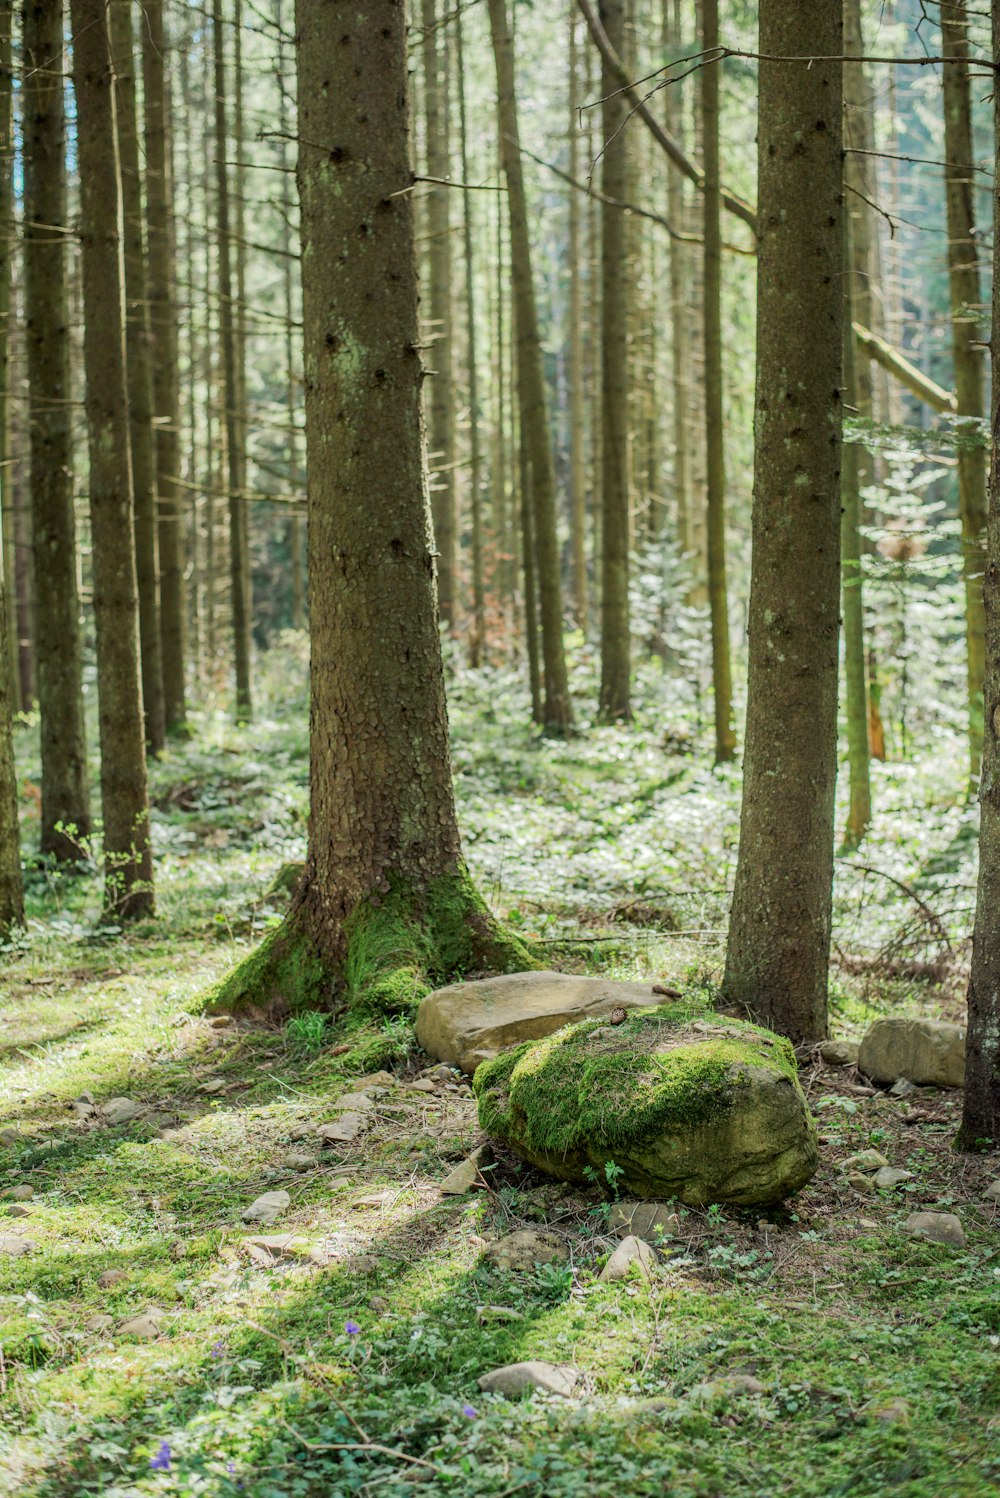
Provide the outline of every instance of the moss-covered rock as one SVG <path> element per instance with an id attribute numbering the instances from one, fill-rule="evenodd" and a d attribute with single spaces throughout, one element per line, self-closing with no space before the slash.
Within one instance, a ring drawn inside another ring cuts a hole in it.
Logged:
<path id="1" fill-rule="evenodd" d="M 748 1205 L 778 1202 L 806 1184 L 818 1166 L 816 1130 L 799 1084 L 793 1051 L 788 1041 L 754 1025 L 715 1015 L 698 1001 L 635 1012 L 619 1025 L 587 1020 L 502 1054 L 478 1067 L 474 1081 L 481 1125 L 531 1163 L 563 1180 L 610 1179 L 625 1193 L 649 1199 L 675 1197 L 691 1206 L 715 1202 Z"/>

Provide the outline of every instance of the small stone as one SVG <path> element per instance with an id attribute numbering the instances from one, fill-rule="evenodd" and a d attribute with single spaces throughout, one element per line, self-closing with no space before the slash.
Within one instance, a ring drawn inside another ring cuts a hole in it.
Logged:
<path id="1" fill-rule="evenodd" d="M 38 1246 L 33 1239 L 12 1235 L 0 1234 L 0 1255 L 12 1257 L 18 1257 L 26 1255 Z"/>
<path id="2" fill-rule="evenodd" d="M 283 1258 L 299 1257 L 308 1252 L 308 1247 L 303 1239 L 290 1234 L 281 1235 L 262 1235 L 245 1240 L 249 1249 L 258 1251 L 254 1256 L 270 1262 L 275 1262 Z"/>
<path id="3" fill-rule="evenodd" d="M 313 1136 L 316 1132 L 316 1126 L 311 1123 L 301 1123 L 292 1127 L 289 1133 L 290 1140 L 294 1142 Z"/>
<path id="4" fill-rule="evenodd" d="M 714 1381 L 714 1388 L 729 1395 L 759 1396 L 766 1392 L 766 1386 L 759 1380 L 751 1375 L 744 1374 L 725 1375 Z"/>
<path id="5" fill-rule="evenodd" d="M 352 1142 L 365 1128 L 368 1121 L 357 1112 L 346 1112 L 336 1121 L 322 1125 L 316 1131 L 316 1135 L 324 1146 L 330 1144 Z"/>
<path id="6" fill-rule="evenodd" d="M 495 1305 L 483 1305 L 477 1309 L 477 1318 L 480 1324 L 503 1324 L 521 1321 L 525 1319 L 524 1314 L 512 1308 Z"/>
<path id="7" fill-rule="evenodd" d="M 879 1225 L 876 1221 L 865 1218 L 860 1218 L 858 1221 L 858 1227 L 867 1231 L 877 1230 Z"/>
<path id="8" fill-rule="evenodd" d="M 104 1289 L 108 1289 L 127 1280 L 128 1276 L 126 1271 L 119 1269 L 110 1269 L 102 1272 L 98 1277 L 97 1283 L 100 1288 Z"/>
<path id="9" fill-rule="evenodd" d="M 79 1119 L 83 1120 L 91 1117 L 97 1113 L 96 1107 L 90 1103 L 77 1100 L 73 1100 L 69 1105 L 70 1108 Z"/>
<path id="10" fill-rule="evenodd" d="M 610 1283 L 628 1279 L 633 1265 L 637 1265 L 645 1279 L 649 1280 L 656 1265 L 656 1256 L 649 1244 L 634 1236 L 626 1236 L 611 1256 L 600 1275 L 601 1282 Z"/>
<path id="11" fill-rule="evenodd" d="M 379 1266 L 379 1261 L 374 1255 L 366 1254 L 360 1254 L 349 1257 L 346 1264 L 347 1269 L 353 1272 L 366 1275 L 375 1273 Z"/>
<path id="12" fill-rule="evenodd" d="M 441 1183 L 439 1189 L 443 1195 L 457 1196 L 467 1194 L 476 1184 L 479 1178 L 479 1170 L 473 1161 L 467 1159 L 455 1167 L 445 1178 Z"/>
<path id="13" fill-rule="evenodd" d="M 341 1096 L 334 1105 L 338 1110 L 367 1112 L 375 1107 L 371 1098 L 362 1092 L 353 1092 Z"/>
<path id="14" fill-rule="evenodd" d="M 908 1424 L 910 1419 L 910 1409 L 906 1399 L 897 1398 L 889 1401 L 883 1405 L 871 1409 L 867 1412 L 871 1418 L 886 1424 Z"/>
<path id="15" fill-rule="evenodd" d="M 438 1089 L 435 1083 L 428 1079 L 420 1079 L 410 1084 L 409 1090 L 425 1093 L 436 1094 Z"/>
<path id="16" fill-rule="evenodd" d="M 86 1330 L 96 1334 L 101 1334 L 111 1329 L 113 1325 L 113 1317 L 104 1313 L 96 1313 L 87 1320 L 84 1324 Z"/>
<path id="17" fill-rule="evenodd" d="M 569 1365 L 556 1365 L 541 1361 L 530 1361 L 504 1366 L 483 1375 L 477 1381 L 482 1392 L 502 1394 L 507 1397 L 515 1397 L 528 1388 L 536 1388 L 564 1397 L 570 1396 L 580 1379 L 580 1371 Z"/>
<path id="18" fill-rule="evenodd" d="M 854 1171 L 873 1173 L 879 1169 L 888 1166 L 889 1162 L 885 1156 L 875 1149 L 867 1149 L 849 1157 L 840 1163 L 839 1168 L 845 1174 Z"/>
<path id="19" fill-rule="evenodd" d="M 859 1172 L 851 1172 L 846 1178 L 848 1183 L 858 1192 L 862 1194 L 875 1194 L 878 1190 L 873 1176 L 863 1174 Z"/>
<path id="20" fill-rule="evenodd" d="M 916 1091 L 915 1084 L 906 1078 L 899 1078 L 889 1089 L 889 1095 L 898 1098 L 904 1098 Z"/>
<path id="21" fill-rule="evenodd" d="M 282 1189 L 261 1194 L 242 1214 L 242 1220 L 248 1222 L 260 1222 L 268 1224 L 276 1220 L 290 1205 L 290 1194 Z"/>
<path id="22" fill-rule="evenodd" d="M 288 1167 L 297 1171 L 306 1171 L 317 1167 L 320 1163 L 317 1157 L 303 1153 L 290 1153 L 286 1158 L 285 1162 Z"/>
<path id="23" fill-rule="evenodd" d="M 913 1179 L 913 1173 L 905 1170 L 888 1167 L 881 1167 L 872 1178 L 876 1187 L 881 1190 L 889 1190 L 894 1189 L 905 1181 Z"/>
<path id="24" fill-rule="evenodd" d="M 120 1326 L 119 1331 L 122 1335 L 134 1336 L 142 1340 L 152 1340 L 160 1335 L 160 1319 L 163 1313 L 159 1312 L 155 1314 L 150 1312 L 127 1321 Z"/>
<path id="25" fill-rule="evenodd" d="M 26 1142 L 26 1137 L 16 1129 L 10 1127 L 6 1127 L 0 1130 L 0 1143 L 11 1146 Z"/>
<path id="26" fill-rule="evenodd" d="M 964 1248 L 966 1244 L 966 1236 L 960 1220 L 957 1215 L 950 1213 L 925 1212 L 911 1214 L 904 1224 L 904 1231 L 909 1237 L 956 1248 Z"/>
<path id="27" fill-rule="evenodd" d="M 230 1027 L 233 1023 L 232 1015 L 224 1014 L 213 1015 L 209 1019 L 209 1025 L 214 1029 L 221 1029 Z"/>
<path id="28" fill-rule="evenodd" d="M 382 1089 L 392 1088 L 396 1084 L 397 1078 L 383 1069 L 374 1073 L 359 1079 L 359 1089 L 370 1092 L 377 1088 Z"/>
<path id="29" fill-rule="evenodd" d="M 552 1232 L 528 1230 L 523 1230 L 509 1235 L 487 1247 L 483 1256 L 498 1268 L 510 1270 L 531 1270 L 536 1264 L 568 1261 L 569 1251 L 563 1239 Z"/>
<path id="30" fill-rule="evenodd" d="M 34 1188 L 28 1184 L 23 1184 L 13 1187 L 10 1193 L 11 1198 L 16 1201 L 27 1201 L 32 1199 L 34 1195 Z"/>
<path id="31" fill-rule="evenodd" d="M 680 1219 L 676 1211 L 664 1204 L 653 1202 L 617 1203 L 613 1206 L 610 1217 L 611 1228 L 622 1238 L 631 1234 L 655 1244 L 659 1238 L 672 1238 L 680 1235 Z"/>
<path id="32" fill-rule="evenodd" d="M 983 1193 L 984 1199 L 996 1202 L 1000 1202 L 1000 1179 L 992 1183 Z"/>
<path id="33" fill-rule="evenodd" d="M 15 1203 L 8 1210 L 8 1216 L 15 1218 L 24 1218 L 32 1215 L 31 1208 L 27 1206 Z"/>
<path id="34" fill-rule="evenodd" d="M 225 1086 L 224 1080 L 220 1078 L 213 1078 L 202 1084 L 199 1089 L 203 1094 L 213 1095 L 221 1092 Z"/>
<path id="35" fill-rule="evenodd" d="M 844 1067 L 856 1065 L 860 1046 L 854 1042 L 842 1040 L 829 1040 L 822 1043 L 819 1049 L 820 1057 L 826 1065 L 834 1067 Z"/>
<path id="36" fill-rule="evenodd" d="M 144 1115 L 146 1111 L 145 1107 L 126 1097 L 116 1097 L 109 1100 L 102 1105 L 102 1111 L 107 1122 L 112 1125 L 118 1125 L 132 1121 Z"/>

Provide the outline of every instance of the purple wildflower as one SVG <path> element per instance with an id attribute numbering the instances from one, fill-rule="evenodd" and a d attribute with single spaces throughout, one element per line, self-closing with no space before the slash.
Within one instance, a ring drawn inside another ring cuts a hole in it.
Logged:
<path id="1" fill-rule="evenodd" d="M 167 1441 L 163 1440 L 160 1444 L 158 1451 L 150 1460 L 150 1466 L 152 1470 L 170 1471 L 171 1462 L 171 1449 Z"/>
<path id="2" fill-rule="evenodd" d="M 478 1413 L 474 1407 L 467 1403 L 463 1405 L 462 1412 L 463 1416 L 469 1419 L 474 1419 L 478 1417 Z"/>
<path id="3" fill-rule="evenodd" d="M 361 1326 L 351 1319 L 348 1319 L 345 1324 L 345 1333 L 350 1337 L 354 1337 L 359 1335 L 361 1331 Z"/>
<path id="4" fill-rule="evenodd" d="M 224 1344 L 220 1339 L 211 1347 L 211 1354 L 212 1358 L 217 1360 L 222 1358 L 224 1356 L 225 1350 Z"/>

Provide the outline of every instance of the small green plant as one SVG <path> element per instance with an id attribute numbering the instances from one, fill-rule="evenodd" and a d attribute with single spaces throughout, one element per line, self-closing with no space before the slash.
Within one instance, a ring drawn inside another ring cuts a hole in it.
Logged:
<path id="1" fill-rule="evenodd" d="M 574 1277 L 574 1272 L 571 1266 L 559 1263 L 549 1263 L 535 1265 L 535 1282 L 540 1294 L 555 1302 L 562 1301 L 569 1293 L 572 1288 Z"/>
<path id="2" fill-rule="evenodd" d="M 322 1048 L 327 1029 L 329 1017 L 324 1012 L 313 1010 L 305 1010 L 289 1019 L 286 1029 L 289 1039 L 301 1049 L 311 1053 L 316 1053 Z"/>
<path id="3" fill-rule="evenodd" d="M 612 1159 L 605 1163 L 604 1170 L 605 1182 L 613 1197 L 618 1199 L 618 1182 L 625 1173 L 624 1169 L 616 1164 Z M 592 1185 L 601 1187 L 602 1183 L 597 1170 L 592 1166 L 586 1166 L 583 1170 L 584 1177 Z"/>

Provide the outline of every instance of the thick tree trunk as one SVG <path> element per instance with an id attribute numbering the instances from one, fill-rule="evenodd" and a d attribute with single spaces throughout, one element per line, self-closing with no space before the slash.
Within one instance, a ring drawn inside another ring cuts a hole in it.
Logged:
<path id="1" fill-rule="evenodd" d="M 725 1000 L 801 1043 L 826 1033 L 836 767 L 840 557 L 840 476 L 843 303 L 842 63 L 842 31 L 840 7 L 789 6 L 785 0 L 760 0 L 760 52 L 770 57 L 814 55 L 812 66 L 762 60 L 759 77 L 759 226 L 755 470 L 749 639 L 750 664 L 741 833 L 723 987 Z"/>
<path id="2" fill-rule="evenodd" d="M 14 196 L 14 162 L 12 37 L 13 5 L 5 4 L 0 10 L 0 576 L 5 586 L 5 625 L 7 644 L 7 691 L 9 712 L 17 712 L 21 707 L 17 661 L 17 630 L 14 580 L 15 550 L 13 501 L 13 462 L 10 396 L 11 375 L 10 342 L 12 276 L 15 241 Z"/>
<path id="3" fill-rule="evenodd" d="M 518 391 L 522 438 L 530 455 L 533 523 L 540 598 L 544 692 L 544 727 L 549 734 L 561 735 L 571 731 L 573 721 L 563 645 L 562 595 L 557 528 L 555 471 L 548 421 L 542 354 L 534 292 L 526 200 L 517 117 L 512 44 L 505 0 L 489 0 L 491 31 L 498 78 L 498 106 L 510 221 L 512 289 L 516 309 L 517 367 Z"/>
<path id="4" fill-rule="evenodd" d="M 179 389 L 173 168 L 171 132 L 171 88 L 165 65 L 169 52 L 163 17 L 163 0 L 143 0 L 141 11 L 149 316 L 152 339 L 152 394 L 156 421 L 155 452 L 159 570 L 159 613 L 165 730 L 168 735 L 183 731 L 186 721 L 186 621 L 184 577 L 184 520 L 186 507 L 180 483 L 180 399 Z"/>
<path id="5" fill-rule="evenodd" d="M 941 8 L 942 53 L 948 60 L 943 68 L 948 263 L 951 307 L 953 360 L 960 433 L 964 424 L 969 441 L 958 450 L 959 512 L 962 530 L 963 572 L 965 578 L 970 770 L 973 781 L 978 776 L 983 742 L 983 693 L 984 647 L 983 585 L 986 514 L 986 459 L 978 428 L 984 414 L 981 335 L 979 326 L 980 292 L 974 196 L 974 174 L 969 67 L 968 18 L 966 0 L 952 0 Z"/>
<path id="6" fill-rule="evenodd" d="M 30 480 L 34 589 L 34 645 L 41 730 L 42 797 L 41 852 L 71 862 L 81 858 L 81 840 L 90 836 L 90 820 L 82 687 L 82 651 L 77 581 L 71 433 L 72 424 L 68 295 L 66 277 L 66 213 L 63 0 L 24 0 L 25 329 L 29 387 Z"/>
<path id="7" fill-rule="evenodd" d="M 283 283 L 285 310 L 285 352 L 287 380 L 288 461 L 288 480 L 292 492 L 297 495 L 301 492 L 302 477 L 300 471 L 297 425 L 298 393 L 295 314 L 295 264 L 290 254 L 284 257 Z M 293 131 L 290 103 L 294 80 L 285 58 L 282 0 L 277 0 L 276 23 L 279 34 L 280 107 L 279 126 L 282 137 L 282 212 L 287 225 L 292 223 L 292 183 L 289 144 Z M 291 576 L 291 622 L 294 630 L 305 628 L 305 574 L 302 517 L 296 504 L 291 517 L 289 528 L 289 561 Z"/>
<path id="8" fill-rule="evenodd" d="M 994 339 L 991 349 L 993 458 L 990 472 L 985 585 L 985 731 L 980 794 L 979 874 L 968 1002 L 965 1093 L 960 1143 L 966 1149 L 996 1148 L 1000 1142 L 1000 339 Z M 992 325 L 1000 330 L 1000 100 L 994 95 L 993 262 Z M 1000 0 L 992 0 L 992 31 L 993 55 L 1000 58 Z"/>
<path id="9" fill-rule="evenodd" d="M 143 228 L 142 187 L 136 100 L 132 0 L 111 0 L 109 7 L 113 67 L 115 78 L 115 110 L 122 191 L 127 382 L 139 608 L 140 650 L 146 741 L 150 753 L 160 754 L 165 744 L 164 696 L 159 615 L 156 468 L 154 451 L 151 334 Z"/>
<path id="10" fill-rule="evenodd" d="M 482 414 L 480 408 L 475 280 L 473 203 L 476 195 L 469 190 L 463 193 L 463 248 L 466 314 L 470 449 L 469 489 L 472 538 L 472 574 L 473 616 L 469 651 L 470 665 L 479 666 L 482 662 L 486 641 L 486 614 L 482 485 Z M 470 182 L 470 170 L 462 18 L 459 10 L 455 17 L 462 182 Z"/>
<path id="11" fill-rule="evenodd" d="M 726 487 L 724 434 L 721 305 L 721 190 L 719 152 L 719 89 L 721 61 L 711 62 L 701 70 L 704 143 L 704 270 L 705 446 L 706 450 L 708 591 L 712 642 L 712 668 L 716 763 L 730 761 L 735 757 L 736 741 L 732 718 L 732 695 L 725 534 Z M 710 58 L 719 44 L 718 0 L 703 0 L 703 49 Z"/>
<path id="12" fill-rule="evenodd" d="M 454 426 L 452 398 L 451 189 L 441 186 L 427 188 L 426 226 L 429 242 L 427 257 L 430 365 L 427 407 L 435 549 L 437 553 L 438 602 L 441 621 L 450 626 L 455 623 L 457 607 L 457 564 Z M 427 176 L 443 181 L 450 176 L 447 40 L 435 0 L 422 0 L 424 90 Z"/>
<path id="13" fill-rule="evenodd" d="M 628 395 L 627 292 L 629 236 L 627 218 L 621 209 L 604 206 L 602 213 L 601 296 L 602 528 L 601 569 L 601 672 L 599 715 L 604 722 L 631 719 L 631 660 L 628 586 L 630 501 L 628 463 Z M 602 191 L 617 202 L 627 201 L 626 104 L 613 76 L 605 64 L 601 80 L 604 150 L 602 158 Z M 623 0 L 601 0 L 600 19 L 613 46 L 621 53 L 625 43 L 625 10 Z"/>
<path id="14" fill-rule="evenodd" d="M 77 108 L 77 147 L 81 189 L 80 227 L 84 310 L 84 357 L 90 466 L 89 484 L 98 679 L 103 835 L 107 907 L 122 919 L 151 914 L 154 907 L 138 635 L 138 610 L 124 349 L 123 262 L 119 231 L 121 208 L 110 39 L 106 0 L 71 0 L 71 19 L 74 38 L 73 77 Z"/>
<path id="15" fill-rule="evenodd" d="M 329 1007 L 345 996 L 374 1008 L 407 1010 L 425 989 L 424 975 L 527 958 L 517 944 L 502 941 L 463 869 L 453 798 L 421 416 L 421 383 L 411 181 L 405 19 L 397 0 L 375 0 L 356 17 L 331 28 L 326 0 L 298 0 L 296 13 L 300 136 L 298 175 L 301 211 L 308 487 L 311 660 L 311 809 L 308 863 L 285 925 L 214 994 L 215 1005 Z"/>
<path id="16" fill-rule="evenodd" d="M 223 371 L 229 507 L 230 577 L 237 722 L 249 722 L 252 717 L 252 697 L 251 592 L 247 536 L 244 434 L 240 426 L 241 387 L 237 343 L 237 319 L 235 309 L 227 154 L 228 146 L 225 47 L 221 0 L 213 0 L 217 236 L 218 246 L 218 287 Z"/>

